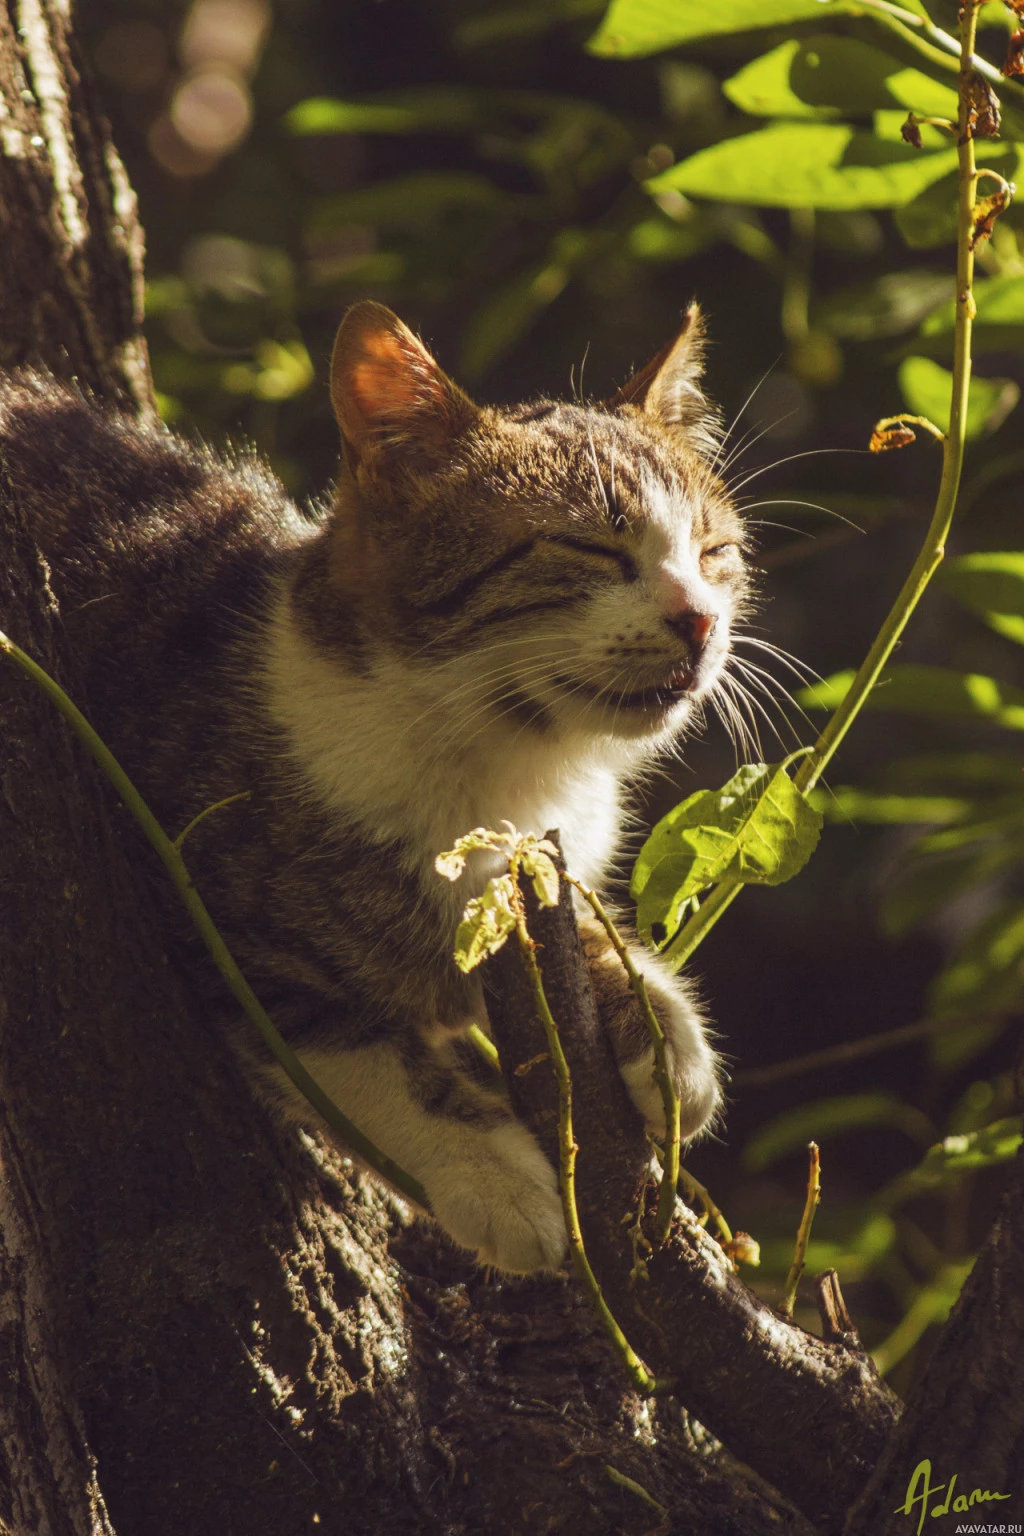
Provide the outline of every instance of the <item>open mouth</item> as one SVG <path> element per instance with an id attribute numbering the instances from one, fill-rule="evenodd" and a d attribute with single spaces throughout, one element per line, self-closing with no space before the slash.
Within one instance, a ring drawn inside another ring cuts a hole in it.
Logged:
<path id="1" fill-rule="evenodd" d="M 661 683 L 637 690 L 617 692 L 604 688 L 595 687 L 564 677 L 555 680 L 569 691 L 576 692 L 620 709 L 650 712 L 663 712 L 692 695 L 696 687 L 696 677 L 694 671 L 680 670 Z"/>

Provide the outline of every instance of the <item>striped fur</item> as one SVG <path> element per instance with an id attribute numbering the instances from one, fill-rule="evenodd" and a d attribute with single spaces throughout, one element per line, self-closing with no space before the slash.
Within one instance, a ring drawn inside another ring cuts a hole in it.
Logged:
<path id="1" fill-rule="evenodd" d="M 487 1022 L 478 981 L 458 973 L 450 957 L 460 908 L 495 869 L 478 858 L 455 888 L 434 873 L 434 856 L 471 827 L 511 820 L 524 831 L 560 827 L 569 867 L 598 885 L 618 847 L 626 782 L 680 735 L 720 675 L 746 585 L 742 527 L 705 455 L 714 419 L 699 394 L 700 322 L 692 311 L 680 338 L 604 407 L 545 402 L 504 410 L 473 406 L 390 311 L 368 303 L 352 310 L 340 328 L 330 382 L 346 460 L 329 514 L 303 515 L 251 455 L 218 458 L 168 434 L 98 410 L 43 375 L 16 375 L 0 384 L 0 443 L 52 574 L 93 719 L 172 834 L 210 804 L 247 792 L 200 822 L 185 846 L 197 883 L 241 965 L 282 1028 L 347 1114 L 426 1186 L 435 1216 L 483 1261 L 514 1271 L 558 1264 L 565 1243 L 554 1172 L 500 1097 L 459 1068 L 459 1037 L 469 1022 Z M 688 1135 L 706 1125 L 719 1101 L 715 1059 L 688 988 L 642 957 L 669 1035 Z M 641 1023 L 599 933 L 585 935 L 601 1007 L 633 1097 L 657 1130 L 661 1111 Z M 194 959 L 213 1017 L 233 1013 L 204 957 Z M 254 1067 L 291 1115 L 305 1113 L 255 1054 Z"/>

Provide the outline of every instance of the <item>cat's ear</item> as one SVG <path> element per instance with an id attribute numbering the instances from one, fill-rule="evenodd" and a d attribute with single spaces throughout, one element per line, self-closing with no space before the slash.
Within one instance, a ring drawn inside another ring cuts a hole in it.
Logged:
<path id="1" fill-rule="evenodd" d="M 346 458 L 353 470 L 367 457 L 378 452 L 432 458 L 442 453 L 451 442 L 478 414 L 475 406 L 444 373 L 420 341 L 387 306 L 365 300 L 350 308 L 340 324 L 333 351 L 330 386 L 332 402 L 342 435 Z"/>
<path id="2" fill-rule="evenodd" d="M 603 408 L 611 411 L 625 405 L 633 406 L 665 425 L 691 429 L 699 447 L 713 440 L 714 410 L 703 395 L 700 384 L 704 369 L 706 334 L 704 320 L 695 302 L 686 310 L 678 335 L 625 383 L 613 397 L 603 403 Z"/>

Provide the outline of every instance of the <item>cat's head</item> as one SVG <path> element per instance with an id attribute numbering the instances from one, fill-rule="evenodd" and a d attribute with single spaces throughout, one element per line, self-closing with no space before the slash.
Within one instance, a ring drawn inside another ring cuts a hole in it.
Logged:
<path id="1" fill-rule="evenodd" d="M 743 525 L 713 467 L 715 417 L 700 391 L 704 329 L 696 308 L 689 309 L 679 335 L 611 399 L 596 406 L 545 401 L 511 408 L 478 407 L 446 376 L 419 340 L 385 306 L 367 302 L 350 309 L 339 329 L 332 362 L 331 395 L 343 438 L 345 467 L 337 490 L 332 562 L 335 591 L 377 641 L 421 671 L 461 663 L 475 708 L 540 731 L 637 739 L 666 736 L 683 725 L 696 702 L 713 690 L 729 655 L 731 628 L 747 592 Z"/>

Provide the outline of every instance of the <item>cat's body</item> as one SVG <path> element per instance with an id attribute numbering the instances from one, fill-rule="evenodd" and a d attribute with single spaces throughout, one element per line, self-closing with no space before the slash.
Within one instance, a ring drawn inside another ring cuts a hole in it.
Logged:
<path id="1" fill-rule="evenodd" d="M 0 435 L 13 479 L 48 562 L 72 644 L 83 664 L 89 714 L 172 835 L 221 800 L 189 833 L 184 850 L 199 889 L 261 1001 L 342 1110 L 426 1186 L 433 1211 L 458 1240 L 505 1269 L 557 1264 L 565 1246 L 554 1172 L 501 1100 L 459 1071 L 450 1044 L 471 1022 L 487 1022 L 478 980 L 458 972 L 451 959 L 458 915 L 496 867 L 478 855 L 455 887 L 435 873 L 434 858 L 473 826 L 559 827 L 569 869 L 597 885 L 618 845 L 624 779 L 675 735 L 694 698 L 714 684 L 743 582 L 736 516 L 700 456 L 693 348 L 683 339 L 604 411 L 544 405 L 504 413 L 475 410 L 389 312 L 368 304 L 351 313 L 340 331 L 331 386 L 348 459 L 331 516 L 302 516 L 255 459 L 226 464 L 163 433 L 103 414 L 36 375 L 0 387 Z M 705 1124 L 719 1100 L 714 1058 L 684 986 L 644 961 L 669 1031 L 687 1134 Z M 600 997 L 632 1095 L 656 1126 L 659 1112 L 646 1040 L 623 981 L 593 931 L 587 936 Z"/>

